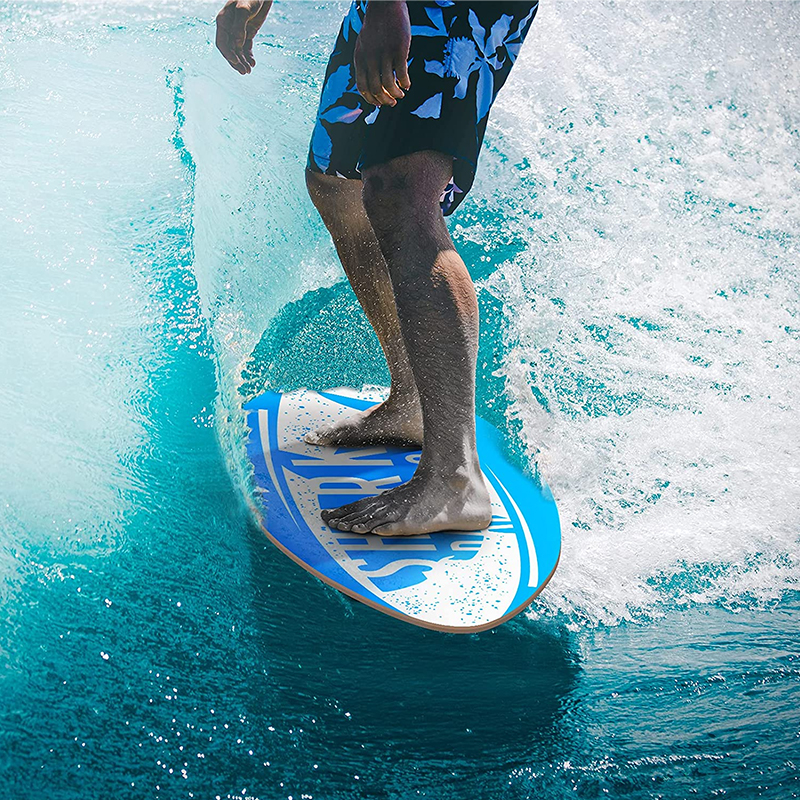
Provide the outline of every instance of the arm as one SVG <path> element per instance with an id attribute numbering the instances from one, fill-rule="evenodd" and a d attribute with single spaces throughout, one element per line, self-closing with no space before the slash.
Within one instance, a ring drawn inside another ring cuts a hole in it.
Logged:
<path id="1" fill-rule="evenodd" d="M 266 18 L 273 0 L 228 0 L 216 17 L 216 46 L 231 66 L 242 74 L 249 74 L 256 63 L 252 51 L 254 37 Z"/>
<path id="2" fill-rule="evenodd" d="M 356 43 L 354 53 L 354 64 L 358 91 L 370 104 L 394 106 L 410 87 L 407 65 L 411 36 L 408 8 L 405 0 L 369 0 L 364 22 Z"/>

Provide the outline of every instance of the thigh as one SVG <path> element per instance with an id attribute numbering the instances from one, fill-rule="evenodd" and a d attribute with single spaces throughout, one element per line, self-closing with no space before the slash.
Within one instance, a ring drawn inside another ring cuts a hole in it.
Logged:
<path id="1" fill-rule="evenodd" d="M 363 193 L 365 205 L 382 201 L 413 206 L 421 206 L 428 203 L 438 204 L 443 190 L 451 179 L 453 170 L 453 158 L 448 154 L 434 150 L 422 150 L 393 158 L 387 161 L 363 168 Z"/>
<path id="2" fill-rule="evenodd" d="M 310 197 L 335 241 L 343 237 L 363 236 L 371 230 L 362 201 L 362 180 L 353 180 L 324 174 L 307 168 L 306 173 L 306 182 Z"/>

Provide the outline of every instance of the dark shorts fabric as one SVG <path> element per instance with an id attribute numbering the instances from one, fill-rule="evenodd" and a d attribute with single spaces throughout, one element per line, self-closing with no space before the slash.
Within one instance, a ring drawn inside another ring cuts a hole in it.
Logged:
<path id="1" fill-rule="evenodd" d="M 343 22 L 328 65 L 308 159 L 309 170 L 359 180 L 363 169 L 421 150 L 435 150 L 453 155 L 453 178 L 440 199 L 444 215 L 452 213 L 466 195 L 472 185 L 491 106 L 509 74 L 536 13 L 539 2 L 499 0 L 411 0 L 408 4 L 412 37 L 409 58 L 410 91 L 394 106 L 375 107 L 363 99 L 356 89 L 353 62 L 354 46 L 366 12 L 366 0 L 355 0 Z"/>

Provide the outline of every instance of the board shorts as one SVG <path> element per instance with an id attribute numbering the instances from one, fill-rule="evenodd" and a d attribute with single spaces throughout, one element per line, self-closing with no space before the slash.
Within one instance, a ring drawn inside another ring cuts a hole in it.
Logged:
<path id="1" fill-rule="evenodd" d="M 453 177 L 439 200 L 444 216 L 453 212 L 472 186 L 491 106 L 509 74 L 536 13 L 539 1 L 523 0 L 411 0 L 408 4 L 412 35 L 408 66 L 411 88 L 395 106 L 372 106 L 357 92 L 353 62 L 355 44 L 366 14 L 367 0 L 354 0 L 341 26 L 328 66 L 310 146 L 307 168 L 312 171 L 352 179 L 361 179 L 362 170 L 417 151 L 432 150 L 453 155 Z"/>

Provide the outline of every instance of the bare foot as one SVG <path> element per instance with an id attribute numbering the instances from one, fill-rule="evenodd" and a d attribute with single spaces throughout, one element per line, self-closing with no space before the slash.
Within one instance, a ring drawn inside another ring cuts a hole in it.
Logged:
<path id="1" fill-rule="evenodd" d="M 445 530 L 484 530 L 491 522 L 491 504 L 487 485 L 480 469 L 476 467 L 468 473 L 465 468 L 449 480 L 442 480 L 436 476 L 417 474 L 407 483 L 376 496 L 363 499 L 336 509 L 324 510 L 321 515 L 328 526 L 339 530 L 390 536 L 416 535 Z"/>
<path id="2" fill-rule="evenodd" d="M 350 416 L 332 425 L 321 428 L 306 435 L 305 440 L 308 444 L 345 447 L 380 444 L 421 446 L 423 435 L 422 417 L 419 402 L 400 404 L 391 398 L 366 412 L 362 412 L 355 416 Z"/>

